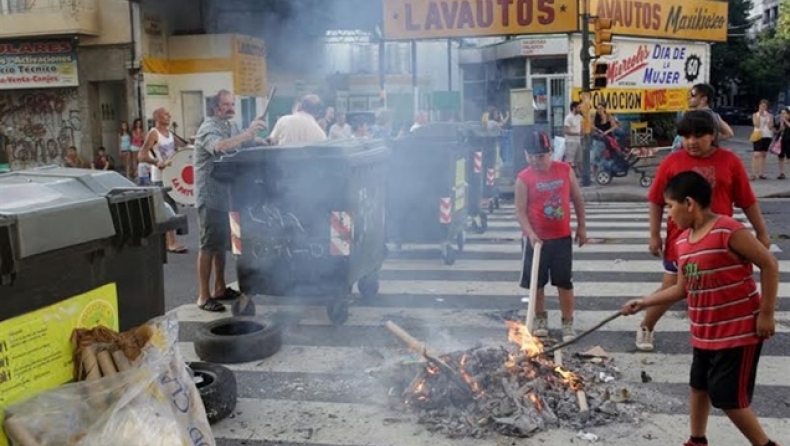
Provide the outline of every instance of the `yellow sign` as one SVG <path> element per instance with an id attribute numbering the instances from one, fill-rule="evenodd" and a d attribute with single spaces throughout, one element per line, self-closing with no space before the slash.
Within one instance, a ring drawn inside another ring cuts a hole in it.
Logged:
<path id="1" fill-rule="evenodd" d="M 115 284 L 109 284 L 86 293 L 33 312 L 0 322 L 0 446 L 8 446 L 2 423 L 4 408 L 18 401 L 32 396 L 37 393 L 57 387 L 73 380 L 73 368 L 71 338 L 74 328 L 91 328 L 102 325 L 115 330 L 119 330 L 117 291 Z"/>
<path id="2" fill-rule="evenodd" d="M 390 40 L 432 39 L 464 37 L 510 35 L 564 33 L 578 31 L 578 0 L 440 0 L 436 1 L 414 0 L 383 0 L 383 10 L 384 38 Z"/>
<path id="3" fill-rule="evenodd" d="M 265 97 L 268 93 L 266 56 L 267 52 L 265 42 L 262 40 L 236 34 L 234 44 L 233 60 L 234 90 L 235 94 L 243 96 Z"/>
<path id="4" fill-rule="evenodd" d="M 688 109 L 688 99 L 689 89 L 604 89 L 591 92 L 592 106 L 603 105 L 610 113 L 656 113 L 684 111 Z M 581 88 L 573 88 L 573 100 L 579 100 L 581 93 Z"/>
<path id="5" fill-rule="evenodd" d="M 590 0 L 591 13 L 601 18 L 611 18 L 613 23 L 612 33 L 616 35 L 625 35 L 657 38 L 723 42 L 727 41 L 728 19 L 728 6 L 726 1 L 700 0 L 645 0 L 641 1 L 623 0 Z"/>

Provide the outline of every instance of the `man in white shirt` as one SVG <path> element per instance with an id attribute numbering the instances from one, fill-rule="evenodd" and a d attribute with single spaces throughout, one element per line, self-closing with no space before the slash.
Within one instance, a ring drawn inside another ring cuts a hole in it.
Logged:
<path id="1" fill-rule="evenodd" d="M 291 145 L 326 141 L 328 137 L 318 123 L 316 117 L 320 114 L 322 107 L 320 98 L 316 95 L 307 95 L 300 102 L 299 110 L 290 115 L 281 117 L 274 126 L 269 139 L 273 145 Z"/>
<path id="2" fill-rule="evenodd" d="M 344 139 L 348 139 L 352 137 L 352 130 L 351 126 L 347 123 L 346 118 L 346 112 L 339 112 L 336 116 L 336 123 L 332 125 L 329 131 L 329 140 Z"/>
<path id="3" fill-rule="evenodd" d="M 570 164 L 574 168 L 582 164 L 581 136 L 582 118 L 579 108 L 580 104 L 577 100 L 570 104 L 570 111 L 566 116 L 564 120 L 565 151 L 564 160 Z"/>
<path id="4" fill-rule="evenodd" d="M 427 125 L 429 121 L 429 117 L 427 112 L 423 110 L 420 110 L 417 115 L 415 121 L 413 125 L 410 129 L 410 133 L 421 127 Z"/>

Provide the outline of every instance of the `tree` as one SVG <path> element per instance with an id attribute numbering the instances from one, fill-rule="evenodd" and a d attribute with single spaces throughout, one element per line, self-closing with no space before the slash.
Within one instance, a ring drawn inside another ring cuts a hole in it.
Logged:
<path id="1" fill-rule="evenodd" d="M 712 45 L 711 67 L 710 74 L 710 82 L 721 94 L 727 94 L 738 84 L 748 77 L 748 73 L 743 70 L 742 64 L 745 54 L 749 54 L 749 41 L 745 33 L 750 26 L 749 14 L 753 6 L 752 0 L 730 0 L 728 4 L 729 24 L 728 42 L 716 43 Z"/>
<path id="2" fill-rule="evenodd" d="M 748 56 L 741 62 L 741 69 L 744 75 L 744 84 L 749 87 L 747 98 L 749 103 L 755 104 L 761 99 L 774 99 L 780 91 L 788 87 L 788 79 L 790 79 L 790 0 L 783 0 L 780 6 L 777 24 L 774 29 L 769 29 L 759 35 L 751 44 Z"/>
<path id="3" fill-rule="evenodd" d="M 779 7 L 779 14 L 776 27 L 776 38 L 786 43 L 790 43 L 790 0 L 783 0 Z"/>

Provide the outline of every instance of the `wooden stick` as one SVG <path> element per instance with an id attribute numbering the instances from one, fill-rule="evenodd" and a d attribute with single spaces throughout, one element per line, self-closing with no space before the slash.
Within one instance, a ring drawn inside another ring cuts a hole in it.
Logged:
<path id="1" fill-rule="evenodd" d="M 84 380 L 89 381 L 97 380 L 101 378 L 101 373 L 95 351 L 93 345 L 86 345 L 81 348 L 81 353 L 84 375 Z"/>
<path id="2" fill-rule="evenodd" d="M 554 351 L 554 360 L 553 362 L 559 367 L 563 367 L 563 358 L 562 351 L 561 349 Z"/>
<path id="3" fill-rule="evenodd" d="M 40 446 L 41 444 L 31 432 L 30 432 L 12 416 L 6 419 L 4 423 L 5 431 L 7 435 L 12 441 L 15 444 L 19 446 Z"/>
<path id="4" fill-rule="evenodd" d="M 131 363 L 125 355 L 122 350 L 116 350 L 112 352 L 112 358 L 115 365 L 118 371 L 119 372 L 123 372 L 131 368 Z"/>
<path id="5" fill-rule="evenodd" d="M 583 390 L 577 390 L 576 393 L 577 398 L 579 406 L 580 413 L 587 413 L 589 412 L 589 408 L 585 391 Z"/>
<path id="6" fill-rule="evenodd" d="M 529 299 L 525 321 L 525 326 L 528 334 L 532 335 L 532 331 L 535 314 L 535 308 L 537 296 L 539 269 L 542 247 L 542 243 L 537 243 L 533 248 L 533 254 L 530 277 L 529 294 Z M 523 275 L 524 262 L 526 254 L 527 247 L 530 242 L 528 238 L 524 240 L 524 247 L 522 257 L 522 277 Z"/>
<path id="7" fill-rule="evenodd" d="M 448 374 L 452 381 L 462 390 L 469 394 L 473 393 L 472 388 L 460 374 L 441 359 L 423 343 L 419 341 L 397 325 L 391 321 L 387 321 L 385 325 L 392 333 L 412 349 L 417 351 L 431 363 L 438 367 L 439 369 Z"/>
<path id="8" fill-rule="evenodd" d="M 593 327 L 581 333 L 576 337 L 572 340 L 560 343 L 546 349 L 538 354 L 547 354 L 561 349 L 565 347 L 573 344 L 577 342 L 588 335 L 596 331 L 608 323 L 621 316 L 623 314 L 619 311 L 618 311 L 597 324 Z"/>
<path id="9" fill-rule="evenodd" d="M 102 372 L 103 377 L 113 376 L 118 372 L 113 362 L 112 358 L 107 350 L 103 350 L 96 355 L 98 362 Z"/>

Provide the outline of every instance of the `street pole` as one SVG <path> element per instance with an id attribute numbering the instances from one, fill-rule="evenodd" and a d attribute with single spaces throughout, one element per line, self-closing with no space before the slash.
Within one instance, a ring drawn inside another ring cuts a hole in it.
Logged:
<path id="1" fill-rule="evenodd" d="M 591 137 L 592 129 L 590 116 L 591 108 L 590 94 L 591 88 L 591 77 L 590 66 L 592 59 L 590 52 L 590 22 L 591 16 L 589 10 L 589 0 L 580 0 L 581 5 L 582 33 L 582 50 L 581 54 L 582 72 L 582 89 L 580 110 L 582 115 L 582 127 L 581 148 L 583 156 L 583 162 L 581 176 L 581 185 L 587 187 L 591 185 Z"/>

